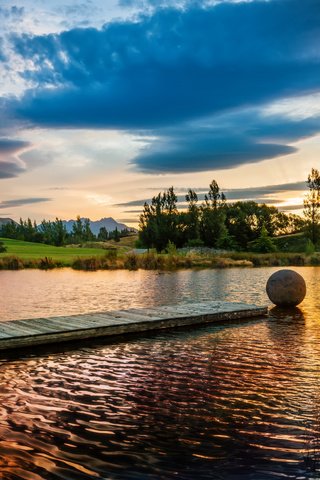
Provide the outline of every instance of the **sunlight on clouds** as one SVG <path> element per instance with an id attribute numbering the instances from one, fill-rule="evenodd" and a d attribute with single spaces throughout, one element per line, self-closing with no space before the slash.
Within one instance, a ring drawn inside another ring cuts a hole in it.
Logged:
<path id="1" fill-rule="evenodd" d="M 300 120 L 312 117 L 320 116 L 320 93 L 314 93 L 314 94 L 292 98 L 286 98 L 272 103 L 264 107 L 261 113 L 266 116 L 282 115 L 294 120 L 295 119 Z"/>
<path id="2" fill-rule="evenodd" d="M 90 195 L 86 195 L 86 198 L 95 205 L 104 206 L 109 206 L 113 204 L 114 203 L 113 198 L 113 197 L 109 195 L 89 194 Z"/>
<path id="3" fill-rule="evenodd" d="M 304 195 L 302 195 L 295 197 L 291 197 L 284 201 L 275 204 L 276 207 L 295 207 L 298 205 L 303 205 Z"/>

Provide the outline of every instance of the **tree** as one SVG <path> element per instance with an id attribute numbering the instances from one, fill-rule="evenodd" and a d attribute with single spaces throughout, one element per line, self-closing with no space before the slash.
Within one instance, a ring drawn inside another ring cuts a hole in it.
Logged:
<path id="1" fill-rule="evenodd" d="M 311 173 L 308 175 L 307 184 L 309 191 L 306 195 L 304 201 L 304 213 L 307 223 L 307 234 L 309 238 L 310 238 L 314 245 L 319 241 L 320 231 L 319 233 L 320 213 L 320 172 L 316 169 L 312 168 Z"/>
<path id="2" fill-rule="evenodd" d="M 198 197 L 195 191 L 189 188 L 187 195 L 185 197 L 188 204 L 188 210 L 185 214 L 183 221 L 185 225 L 184 237 L 184 243 L 188 243 L 190 242 L 197 243 L 201 242 L 200 238 L 199 219 L 199 208 L 197 204 L 198 200 Z"/>
<path id="3" fill-rule="evenodd" d="M 84 219 L 83 228 L 83 240 L 86 241 L 91 241 L 95 239 L 95 237 L 91 230 L 90 225 L 90 219 L 86 218 Z"/>
<path id="4" fill-rule="evenodd" d="M 105 228 L 104 226 L 99 229 L 98 238 L 98 240 L 102 241 L 106 241 L 108 238 L 108 232 L 106 228 L 106 226 Z"/>
<path id="5" fill-rule="evenodd" d="M 117 228 L 117 226 L 114 231 L 110 232 L 110 233 L 109 237 L 115 241 L 115 242 L 119 242 L 120 240 L 120 234 Z"/>
<path id="6" fill-rule="evenodd" d="M 72 237 L 72 241 L 76 243 L 81 243 L 83 239 L 83 223 L 81 218 L 80 215 L 78 215 L 72 226 L 71 237 Z"/>
<path id="7" fill-rule="evenodd" d="M 170 187 L 166 192 L 160 193 L 152 198 L 151 204 L 145 203 L 143 212 L 140 216 L 140 227 L 139 238 L 142 244 L 148 248 L 156 248 L 158 252 L 165 249 L 169 241 L 180 247 L 180 244 L 182 240 L 181 229 L 181 217 L 176 207 L 177 199 L 173 187 Z"/>
<path id="8" fill-rule="evenodd" d="M 268 232 L 265 226 L 263 224 L 260 234 L 258 238 L 252 242 L 249 246 L 252 251 L 259 253 L 270 253 L 276 251 L 276 248 L 271 237 L 268 234 Z"/>
<path id="9" fill-rule="evenodd" d="M 294 230 L 293 219 L 291 220 L 291 226 L 289 229 L 289 220 L 287 215 L 281 212 L 275 207 L 264 204 L 259 204 L 253 201 L 240 201 L 227 205 L 226 214 L 226 225 L 230 235 L 234 238 L 240 250 L 245 250 L 249 248 L 249 243 L 259 238 L 259 237 L 264 226 L 268 233 L 271 237 L 279 233 L 290 233 Z"/>
<path id="10" fill-rule="evenodd" d="M 68 236 L 66 228 L 62 220 L 57 218 L 56 218 L 54 222 L 43 220 L 39 226 L 39 230 L 42 236 L 42 241 L 47 244 L 58 246 L 62 246 L 66 244 L 66 241 Z"/>
<path id="11" fill-rule="evenodd" d="M 224 194 L 220 192 L 220 188 L 215 180 L 210 183 L 208 195 L 205 195 L 205 200 L 200 209 L 200 237 L 206 247 L 221 248 L 227 243 L 226 240 L 228 236 L 228 232 L 225 224 L 226 216 L 226 198 Z"/>

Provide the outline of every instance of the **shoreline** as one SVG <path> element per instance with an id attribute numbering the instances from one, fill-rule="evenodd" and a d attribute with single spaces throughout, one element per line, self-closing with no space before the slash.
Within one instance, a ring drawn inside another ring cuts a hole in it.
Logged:
<path id="1" fill-rule="evenodd" d="M 278 266 L 278 267 L 301 266 L 315 266 L 320 265 L 320 254 L 309 255 L 301 253 L 285 253 L 281 252 L 275 253 L 261 254 L 246 252 L 231 252 L 218 255 L 190 254 L 190 255 L 146 253 L 142 254 L 129 253 L 125 255 L 117 256 L 111 256 L 107 255 L 101 256 L 96 255 L 85 257 L 79 257 L 68 259 L 69 260 L 49 257 L 27 258 L 5 254 L 0 257 L 0 270 L 13 270 L 32 269 L 49 270 L 59 268 L 70 268 L 76 270 L 90 271 L 105 270 L 150 270 L 167 271 L 181 269 L 216 269 L 253 267 L 251 268 Z"/>

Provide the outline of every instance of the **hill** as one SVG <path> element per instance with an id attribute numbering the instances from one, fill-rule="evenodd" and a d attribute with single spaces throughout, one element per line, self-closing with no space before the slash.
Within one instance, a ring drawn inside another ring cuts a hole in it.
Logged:
<path id="1" fill-rule="evenodd" d="M 95 221 L 90 221 L 90 228 L 92 232 L 94 235 L 98 235 L 100 230 L 100 228 L 105 227 L 108 232 L 114 231 L 116 228 L 120 232 L 123 230 L 128 230 L 132 232 L 136 232 L 136 229 L 127 226 L 127 225 L 118 222 L 111 217 L 107 217 L 109 218 L 103 218 L 99 220 Z M 66 227 L 68 233 L 72 232 L 72 227 L 75 220 L 69 220 L 63 222 Z M 84 218 L 80 219 L 84 221 Z"/>
<path id="2" fill-rule="evenodd" d="M 5 224 L 13 222 L 13 223 L 17 224 L 17 222 L 16 222 L 10 218 L 0 218 L 0 228 L 2 225 L 6 225 Z"/>

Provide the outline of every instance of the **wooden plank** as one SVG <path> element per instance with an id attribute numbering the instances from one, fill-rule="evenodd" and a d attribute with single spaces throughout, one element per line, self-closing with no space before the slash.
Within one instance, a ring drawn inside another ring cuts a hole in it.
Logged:
<path id="1" fill-rule="evenodd" d="M 195 304 L 185 304 L 165 306 L 101 312 L 89 314 L 18 320 L 0 324 L 0 350 L 49 344 L 58 342 L 119 335 L 178 327 L 203 324 L 224 320 L 230 320 L 267 315 L 267 308 L 237 303 L 215 302 L 200 302 Z"/>

